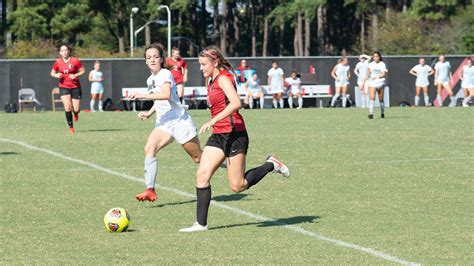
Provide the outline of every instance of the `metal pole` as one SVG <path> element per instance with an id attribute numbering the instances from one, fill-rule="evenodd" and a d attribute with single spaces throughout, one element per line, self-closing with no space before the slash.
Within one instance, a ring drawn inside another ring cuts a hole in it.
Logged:
<path id="1" fill-rule="evenodd" d="M 158 10 L 165 8 L 167 12 L 168 26 L 168 55 L 166 56 L 170 57 L 171 55 L 171 12 L 168 6 L 166 5 L 160 5 L 158 8 Z"/>
<path id="2" fill-rule="evenodd" d="M 134 43 L 133 36 L 133 11 L 130 15 L 130 57 L 133 57 L 133 41 Z"/>

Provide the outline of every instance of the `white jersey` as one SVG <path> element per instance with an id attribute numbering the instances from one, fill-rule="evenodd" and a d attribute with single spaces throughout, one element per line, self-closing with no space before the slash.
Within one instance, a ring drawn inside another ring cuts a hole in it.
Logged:
<path id="1" fill-rule="evenodd" d="M 257 80 L 250 79 L 250 81 L 249 79 L 247 83 L 248 85 L 248 90 L 253 94 L 255 94 L 259 92 L 260 91 L 259 86 L 259 82 L 258 78 Z"/>
<path id="2" fill-rule="evenodd" d="M 428 78 L 429 76 L 429 72 L 433 69 L 429 66 L 425 64 L 426 65 L 422 65 L 418 64 L 411 69 L 416 72 L 416 77 L 417 75 L 416 82 L 416 86 L 420 87 L 424 87 L 429 86 L 429 82 Z"/>
<path id="3" fill-rule="evenodd" d="M 377 63 L 374 61 L 370 63 L 369 62 L 368 68 L 370 71 L 370 77 L 369 86 L 375 88 L 380 88 L 384 86 L 385 84 L 385 77 L 380 78 L 380 75 L 385 72 L 388 72 L 385 63 L 381 61 Z"/>
<path id="4" fill-rule="evenodd" d="M 350 71 L 350 67 L 351 66 L 347 65 L 338 64 L 337 63 L 335 72 L 337 79 L 335 80 L 341 83 L 344 83 L 348 81 L 347 77 L 348 75 L 349 69 Z"/>
<path id="5" fill-rule="evenodd" d="M 289 77 L 285 79 L 285 82 L 289 84 L 290 85 L 290 89 L 289 92 L 293 93 L 293 94 L 301 92 L 300 91 L 301 79 L 297 77 L 296 79 L 291 78 L 293 77 Z"/>
<path id="6" fill-rule="evenodd" d="M 437 79 L 436 82 L 442 84 L 449 82 L 450 78 L 450 74 L 449 76 L 450 71 L 450 67 L 451 67 L 449 62 L 445 61 L 446 62 L 437 62 L 435 65 L 434 69 L 438 71 L 437 75 Z"/>
<path id="7" fill-rule="evenodd" d="M 463 78 L 461 86 L 463 88 L 474 88 L 474 66 L 471 65 L 470 67 L 466 65 L 467 66 L 463 66 Z"/>
<path id="8" fill-rule="evenodd" d="M 359 84 L 365 81 L 367 77 L 368 71 L 368 66 L 369 64 L 367 60 L 365 60 L 365 61 L 357 63 L 355 69 L 357 69 L 359 74 L 358 76 L 357 83 L 359 83 Z"/>
<path id="9" fill-rule="evenodd" d="M 99 82 L 95 81 L 91 83 L 91 92 L 94 93 L 103 93 L 103 86 L 102 82 Z M 102 72 L 94 70 L 92 70 L 91 72 L 90 70 L 90 75 L 92 75 L 92 79 L 95 80 L 102 80 L 103 74 Z"/>
<path id="10" fill-rule="evenodd" d="M 271 68 L 268 72 L 267 74 L 270 78 L 270 82 L 269 86 L 270 86 L 271 93 L 275 93 L 282 92 L 283 90 L 282 85 L 283 87 L 282 80 L 282 76 L 284 73 L 282 69 L 280 68 L 276 68 L 278 69 Z"/>
<path id="11" fill-rule="evenodd" d="M 184 108 L 181 104 L 178 96 L 175 82 L 173 77 L 171 73 L 168 69 L 161 69 L 159 73 L 155 75 L 153 73 L 147 80 L 147 84 L 149 93 L 157 93 L 161 92 L 161 88 L 164 83 L 171 83 L 171 96 L 169 100 L 154 100 L 154 106 L 156 114 L 156 122 L 157 126 L 176 122 L 178 121 L 186 115 L 186 112 Z"/>

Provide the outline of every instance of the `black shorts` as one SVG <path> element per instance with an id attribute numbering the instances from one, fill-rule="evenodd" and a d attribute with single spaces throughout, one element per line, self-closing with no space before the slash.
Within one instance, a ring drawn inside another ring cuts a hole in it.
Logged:
<path id="1" fill-rule="evenodd" d="M 59 88 L 60 92 L 60 96 L 69 95 L 71 95 L 71 98 L 74 99 L 81 99 L 82 95 L 82 91 L 81 87 L 77 88 L 61 88 L 61 87 Z"/>
<path id="2" fill-rule="evenodd" d="M 226 157 L 232 157 L 240 153 L 247 154 L 249 142 L 247 131 L 239 131 L 241 132 L 236 132 L 217 134 L 212 134 L 205 145 L 215 147 L 222 149 Z"/>

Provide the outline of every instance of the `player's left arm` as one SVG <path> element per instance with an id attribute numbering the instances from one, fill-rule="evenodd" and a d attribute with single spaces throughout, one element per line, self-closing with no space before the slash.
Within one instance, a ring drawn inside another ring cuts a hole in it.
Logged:
<path id="1" fill-rule="evenodd" d="M 157 103 L 155 102 L 149 111 L 145 112 L 142 112 L 138 113 L 138 117 L 142 120 L 145 120 L 152 116 L 155 111 L 155 106 Z"/>
<path id="2" fill-rule="evenodd" d="M 188 70 L 186 66 L 184 66 L 183 69 L 183 81 L 185 84 L 188 80 Z"/>
<path id="3" fill-rule="evenodd" d="M 68 76 L 72 79 L 74 79 L 84 74 L 85 72 L 84 66 L 83 68 L 81 65 L 81 67 L 77 73 L 75 74 L 71 74 Z"/>
<path id="4" fill-rule="evenodd" d="M 351 76 L 350 69 L 350 68 L 349 66 L 347 73 L 347 80 L 349 80 Z"/>

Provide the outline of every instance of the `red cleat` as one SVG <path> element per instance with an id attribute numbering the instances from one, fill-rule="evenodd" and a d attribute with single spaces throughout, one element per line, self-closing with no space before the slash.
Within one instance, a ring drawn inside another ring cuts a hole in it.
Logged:
<path id="1" fill-rule="evenodd" d="M 78 121 L 79 117 L 79 114 L 74 112 L 73 113 L 73 119 L 74 121 Z"/>
<path id="2" fill-rule="evenodd" d="M 69 132 L 70 134 L 74 134 L 75 130 L 72 126 L 70 129 L 69 127 Z"/>
<path id="3" fill-rule="evenodd" d="M 135 196 L 135 198 L 139 201 L 148 201 L 152 202 L 156 201 L 157 197 L 156 193 L 154 189 L 155 188 L 147 188 L 144 192 Z"/>

